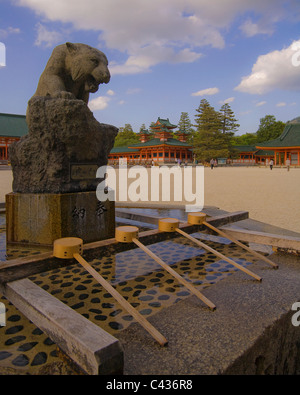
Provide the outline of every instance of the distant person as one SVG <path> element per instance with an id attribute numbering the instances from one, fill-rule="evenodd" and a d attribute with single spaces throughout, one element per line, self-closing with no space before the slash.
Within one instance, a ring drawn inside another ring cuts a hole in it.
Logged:
<path id="1" fill-rule="evenodd" d="M 270 169 L 272 170 L 274 163 L 275 162 L 271 159 L 269 163 Z"/>
<path id="2" fill-rule="evenodd" d="M 212 170 L 214 168 L 214 164 L 215 162 L 213 158 L 210 160 L 210 166 Z"/>
<path id="3" fill-rule="evenodd" d="M 291 170 L 290 169 L 290 165 L 291 163 L 289 158 L 287 158 L 286 161 L 287 171 Z"/>

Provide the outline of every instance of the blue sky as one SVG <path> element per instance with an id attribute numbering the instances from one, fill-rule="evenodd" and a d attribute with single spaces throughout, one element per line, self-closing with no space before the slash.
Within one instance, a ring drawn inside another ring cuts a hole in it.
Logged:
<path id="1" fill-rule="evenodd" d="M 261 118 L 268 114 L 275 115 L 276 119 L 286 122 L 300 115 L 300 4 L 299 0 L 141 0 L 0 0 L 0 41 L 5 45 L 5 63 L 4 67 L 3 45 L 0 45 L 0 112 L 4 113 L 25 114 L 28 100 L 35 92 L 39 78 L 54 47 L 65 42 L 81 42 L 98 48 L 107 55 L 111 77 L 109 85 L 101 85 L 98 92 L 90 95 L 89 106 L 99 121 L 121 127 L 129 122 L 137 133 L 143 123 L 147 127 L 159 117 L 168 118 L 176 125 L 182 112 L 188 112 L 192 123 L 201 100 L 205 98 L 218 111 L 224 102 L 229 103 L 240 125 L 239 134 L 256 132 Z"/>

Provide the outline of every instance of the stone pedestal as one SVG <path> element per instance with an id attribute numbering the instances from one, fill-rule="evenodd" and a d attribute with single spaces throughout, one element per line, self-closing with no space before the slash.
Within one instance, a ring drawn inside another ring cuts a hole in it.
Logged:
<path id="1" fill-rule="evenodd" d="M 6 205 L 7 243 L 22 243 L 48 245 L 52 245 L 55 239 L 66 237 L 79 237 L 86 243 L 114 237 L 115 227 L 115 203 L 109 201 L 101 202 L 97 199 L 95 190 L 86 192 L 64 193 L 60 194 L 12 193 L 6 195 Z"/>

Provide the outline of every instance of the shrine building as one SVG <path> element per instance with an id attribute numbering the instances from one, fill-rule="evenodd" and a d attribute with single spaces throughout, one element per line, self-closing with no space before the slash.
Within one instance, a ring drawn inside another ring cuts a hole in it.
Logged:
<path id="1" fill-rule="evenodd" d="M 234 147 L 237 152 L 238 152 L 239 158 L 231 160 L 233 164 L 244 164 L 248 165 L 255 164 L 268 164 L 272 158 L 275 166 L 284 166 L 287 159 L 290 159 L 291 166 L 300 166 L 300 116 L 287 123 L 281 135 L 275 139 L 255 144 L 257 145 L 239 146 Z"/>
<path id="2" fill-rule="evenodd" d="M 300 116 L 291 121 L 287 122 L 282 134 L 276 139 L 265 142 L 259 143 L 256 146 L 257 149 L 263 150 L 268 152 L 273 151 L 274 155 L 274 165 L 285 165 L 287 159 L 290 159 L 291 166 L 296 165 L 300 166 Z"/>
<path id="3" fill-rule="evenodd" d="M 18 141 L 20 138 L 28 133 L 28 129 L 26 121 L 26 115 L 20 115 L 0 113 L 0 161 L 5 162 L 9 160 L 8 153 L 8 149 L 9 145 L 15 141 Z"/>
<path id="4" fill-rule="evenodd" d="M 109 158 L 109 162 L 113 163 L 121 159 L 127 159 L 128 162 L 137 163 L 143 163 L 152 162 L 152 160 L 157 163 L 174 163 L 179 160 L 183 163 L 188 162 L 192 162 L 192 147 L 187 141 L 188 132 L 180 130 L 174 133 L 176 138 L 173 135 L 173 131 L 177 126 L 170 123 L 169 119 L 163 119 L 159 117 L 156 122 L 151 125 L 150 130 L 140 130 L 139 135 L 140 143 L 135 144 L 125 147 L 115 147 L 110 151 Z"/>
<path id="5" fill-rule="evenodd" d="M 255 164 L 259 165 L 268 164 L 271 159 L 274 159 L 274 151 L 272 150 L 264 151 L 266 150 L 259 149 L 254 145 L 245 145 L 243 146 L 235 146 L 233 147 L 238 154 L 238 158 L 232 159 L 232 163 L 234 164 L 251 165 L 255 165 Z"/>

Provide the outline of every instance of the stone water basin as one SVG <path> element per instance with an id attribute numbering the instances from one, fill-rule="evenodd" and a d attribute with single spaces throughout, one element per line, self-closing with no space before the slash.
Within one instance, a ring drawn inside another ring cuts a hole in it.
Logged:
<path id="1" fill-rule="evenodd" d="M 146 318 L 167 307 L 189 296 L 190 292 L 143 251 L 139 249 L 134 249 L 100 257 L 89 262 L 94 268 Z M 79 263 L 73 263 L 68 266 L 29 277 L 30 280 L 91 321 L 113 335 L 128 327 L 134 320 Z M 63 362 L 55 344 L 20 312 L 3 297 L 0 301 L 6 305 L 6 327 L 0 327 L 0 371 L 28 374 L 73 374 L 67 363 Z M 185 238 L 179 236 L 172 239 L 149 245 L 147 247 L 174 269 L 184 278 L 192 283 L 200 291 L 209 286 L 216 283 L 237 270 L 233 266 L 198 247 Z M 251 255 L 244 252 L 226 239 L 201 232 L 192 233 L 195 238 L 199 238 L 210 246 L 244 266 L 250 265 L 253 261 Z"/>

